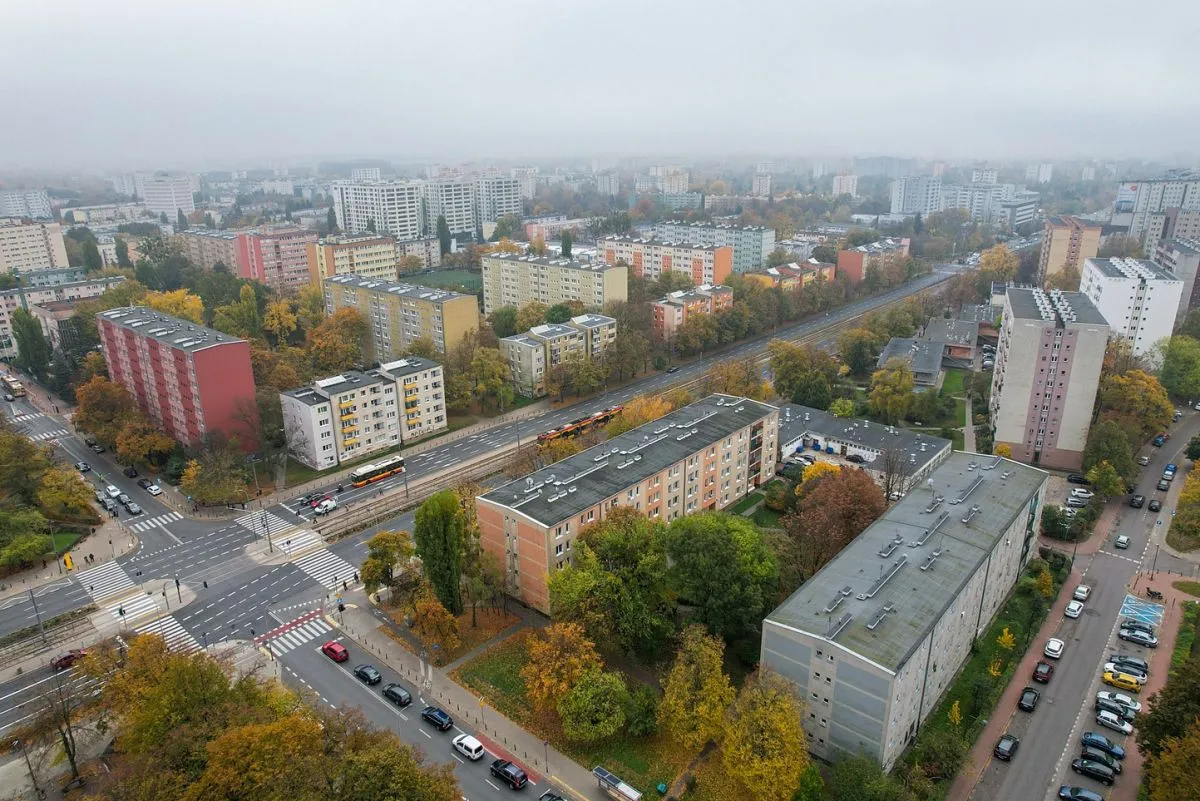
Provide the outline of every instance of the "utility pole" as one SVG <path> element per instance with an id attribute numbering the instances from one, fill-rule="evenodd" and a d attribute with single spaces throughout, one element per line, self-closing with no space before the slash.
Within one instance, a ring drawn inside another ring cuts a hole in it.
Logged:
<path id="1" fill-rule="evenodd" d="M 43 644 L 48 644 L 47 638 L 45 633 L 42 619 L 40 615 L 40 611 L 37 604 L 33 589 L 31 587 L 29 591 L 30 598 L 34 608 L 39 630 Z"/>

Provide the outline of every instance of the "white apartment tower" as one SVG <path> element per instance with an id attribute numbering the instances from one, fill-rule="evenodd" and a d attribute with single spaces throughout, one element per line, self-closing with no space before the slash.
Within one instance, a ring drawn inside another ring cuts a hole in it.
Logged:
<path id="1" fill-rule="evenodd" d="M 486 225 L 495 223 L 506 215 L 513 215 L 519 218 L 523 212 L 519 181 L 513 177 L 495 176 L 485 176 L 475 180 L 475 201 L 476 227 L 482 231 Z"/>
<path id="2" fill-rule="evenodd" d="M 853 198 L 857 198 L 857 184 L 858 176 L 851 174 L 849 175 L 841 175 L 835 176 L 833 180 L 832 193 L 833 197 L 839 197 L 843 195 L 849 195 Z"/>
<path id="3" fill-rule="evenodd" d="M 333 204 L 338 225 L 345 233 L 354 234 L 368 232 L 373 226 L 376 233 L 390 235 L 399 240 L 419 239 L 423 231 L 421 184 L 416 182 L 382 181 L 378 182 L 336 182 L 332 184 Z"/>
<path id="4" fill-rule="evenodd" d="M 996 184 L 998 179 L 998 174 L 996 169 L 986 168 L 973 168 L 971 182 L 983 184 Z"/>
<path id="5" fill-rule="evenodd" d="M 195 211 L 191 178 L 188 174 L 159 172 L 151 175 L 139 176 L 137 184 L 146 209 L 156 215 L 166 214 L 170 222 L 174 222 L 179 210 L 188 215 Z"/>
<path id="6" fill-rule="evenodd" d="M 619 175 L 615 172 L 610 172 L 600 173 L 596 179 L 597 193 L 603 196 L 614 197 L 620 193 L 620 186 Z"/>
<path id="7" fill-rule="evenodd" d="M 770 174 L 755 174 L 752 179 L 751 193 L 754 197 L 767 198 L 771 196 L 771 190 L 772 180 Z"/>
<path id="8" fill-rule="evenodd" d="M 41 190 L 8 190 L 0 192 L 0 217 L 21 217 L 37 219 L 53 219 L 53 213 L 48 194 Z"/>
<path id="9" fill-rule="evenodd" d="M 1145 255 L 1153 255 L 1158 241 L 1174 238 L 1200 238 L 1200 171 L 1173 171 L 1158 179 L 1139 181 L 1133 189 L 1132 210 L 1129 234 L 1143 241 Z M 1118 202 L 1122 199 L 1119 193 Z"/>
<path id="10" fill-rule="evenodd" d="M 897 179 L 892 185 L 891 214 L 921 214 L 925 216 L 941 209 L 941 193 L 942 183 L 940 178 L 929 176 L 908 176 Z"/>
<path id="11" fill-rule="evenodd" d="M 353 182 L 377 182 L 381 180 L 381 175 L 380 168 L 376 167 L 360 167 L 356 168 L 352 168 L 350 174 L 350 180 Z"/>
<path id="12" fill-rule="evenodd" d="M 0 273 L 11 273 L 18 269 L 23 275 L 33 271 L 63 269 L 69 266 L 60 223 L 54 222 L 34 222 L 13 218 L 0 218 Z"/>
<path id="13" fill-rule="evenodd" d="M 1154 262 L 1127 258 L 1089 258 L 1084 262 L 1079 290 L 1093 302 L 1116 336 L 1120 336 L 1130 342 L 1134 356 L 1154 356 L 1154 346 L 1172 334 L 1183 291 L 1183 280 L 1167 271 Z"/>
<path id="14" fill-rule="evenodd" d="M 451 234 L 473 236 L 476 230 L 475 191 L 474 182 L 466 178 L 444 178 L 427 181 L 423 187 L 424 216 L 426 229 L 432 234 L 436 233 L 438 217 L 444 216 Z"/>
<path id="15" fill-rule="evenodd" d="M 512 168 L 510 172 L 512 178 L 516 179 L 518 183 L 519 193 L 522 199 L 533 199 L 536 195 L 538 171 L 538 167 L 519 167 L 517 168 Z"/>

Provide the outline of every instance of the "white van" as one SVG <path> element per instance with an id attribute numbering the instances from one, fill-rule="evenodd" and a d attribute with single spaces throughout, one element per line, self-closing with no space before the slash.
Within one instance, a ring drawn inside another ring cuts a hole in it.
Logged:
<path id="1" fill-rule="evenodd" d="M 452 744 L 455 750 L 465 757 L 472 761 L 476 761 L 482 758 L 486 752 L 481 742 L 470 735 L 463 734 L 456 737 L 452 740 Z"/>

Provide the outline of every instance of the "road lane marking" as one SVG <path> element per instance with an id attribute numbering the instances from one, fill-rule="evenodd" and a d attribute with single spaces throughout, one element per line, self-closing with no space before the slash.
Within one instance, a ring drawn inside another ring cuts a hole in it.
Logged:
<path id="1" fill-rule="evenodd" d="M 418 728 L 417 731 L 418 731 L 422 734 L 428 738 L 432 740 L 432 739 L 431 735 L 422 728 Z"/>

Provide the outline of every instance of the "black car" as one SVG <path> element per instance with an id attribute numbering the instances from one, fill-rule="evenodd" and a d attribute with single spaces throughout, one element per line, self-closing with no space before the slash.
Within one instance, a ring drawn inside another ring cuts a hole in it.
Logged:
<path id="1" fill-rule="evenodd" d="M 1131 618 L 1124 618 L 1120 624 L 1120 628 L 1125 629 L 1142 631 L 1149 635 L 1155 635 L 1155 629 L 1153 625 Z"/>
<path id="2" fill-rule="evenodd" d="M 1067 476 L 1067 481 L 1070 483 L 1086 486 L 1090 486 L 1091 482 L 1087 480 L 1083 474 L 1072 473 Z"/>
<path id="3" fill-rule="evenodd" d="M 90 450 L 97 454 L 101 454 L 105 452 L 106 448 L 102 445 L 98 444 L 90 445 Z"/>
<path id="4" fill-rule="evenodd" d="M 1149 503 L 1148 507 L 1150 511 L 1155 512 L 1161 511 L 1162 507 L 1161 502 L 1157 499 L 1152 499 Z"/>
<path id="5" fill-rule="evenodd" d="M 140 488 L 145 489 L 152 485 L 154 483 L 147 478 L 139 478 L 136 483 Z"/>
<path id="6" fill-rule="evenodd" d="M 1158 490 L 1165 492 L 1170 489 L 1170 482 L 1164 479 L 1160 479 L 1156 485 Z"/>
<path id="7" fill-rule="evenodd" d="M 1026 687 L 1023 691 L 1018 702 L 1018 707 L 1024 711 L 1031 712 L 1035 710 L 1040 698 L 1040 693 L 1035 689 L 1031 687 Z"/>
<path id="8" fill-rule="evenodd" d="M 1121 746 L 1117 745 L 1105 736 L 1094 732 L 1084 732 L 1081 736 L 1081 742 L 1084 747 L 1094 748 L 1108 754 L 1114 758 L 1122 761 L 1126 755 L 1125 749 Z"/>
<path id="9" fill-rule="evenodd" d="M 1116 774 L 1122 773 L 1122 763 L 1108 754 L 1098 749 L 1085 746 L 1081 748 L 1081 758 L 1085 759 L 1105 765 Z"/>
<path id="10" fill-rule="evenodd" d="M 381 682 L 382 676 L 380 672 L 372 665 L 364 664 L 355 667 L 353 671 L 354 675 L 361 680 L 370 685 L 375 685 Z"/>
<path id="11" fill-rule="evenodd" d="M 382 689 L 382 695 L 397 705 L 403 707 L 409 705 L 412 701 L 412 695 L 402 686 L 395 683 L 390 683 Z"/>
<path id="12" fill-rule="evenodd" d="M 528 780 L 526 773 L 517 765 L 509 760 L 501 759 L 497 759 L 491 764 L 490 771 L 492 775 L 499 778 L 510 786 L 514 790 L 522 788 L 527 784 Z"/>
<path id="13" fill-rule="evenodd" d="M 1133 508 L 1142 508 L 1145 503 L 1145 496 L 1140 494 L 1135 494 L 1130 498 L 1129 505 Z"/>
<path id="14" fill-rule="evenodd" d="M 421 715 L 422 719 L 433 724 L 441 731 L 446 731 L 453 727 L 454 722 L 451 716 L 443 710 L 434 706 L 427 706 L 422 711 Z"/>
<path id="15" fill-rule="evenodd" d="M 1099 794 L 1086 788 L 1064 785 L 1059 787 L 1058 798 L 1064 801 L 1104 801 L 1103 797 Z"/>
<path id="16" fill-rule="evenodd" d="M 1149 675 L 1149 664 L 1143 659 L 1136 656 L 1118 653 L 1113 653 L 1108 656 L 1107 661 L 1118 665 L 1123 664 L 1130 665 L 1138 669 L 1145 674 Z"/>
<path id="17" fill-rule="evenodd" d="M 1114 780 L 1114 772 L 1104 764 L 1081 758 L 1077 758 L 1071 762 L 1071 767 L 1073 771 L 1082 775 L 1088 776 L 1106 785 L 1111 786 Z"/>
<path id="18" fill-rule="evenodd" d="M 851 454 L 846 457 L 847 461 L 857 464 L 862 464 L 866 461 L 864 457 L 858 454 Z"/>
<path id="19" fill-rule="evenodd" d="M 1149 648 L 1157 648 L 1158 642 L 1157 638 L 1141 630 L 1137 629 L 1121 628 L 1118 633 L 1119 639 Z"/>
<path id="20" fill-rule="evenodd" d="M 139 474 L 135 467 L 131 465 L 127 467 L 122 471 L 124 475 L 130 478 L 137 478 Z"/>
<path id="21" fill-rule="evenodd" d="M 1095 699 L 1095 710 L 1097 713 L 1101 711 L 1107 711 L 1128 722 L 1133 722 L 1136 715 L 1132 710 L 1125 706 L 1114 701 L 1103 699 Z"/>
<path id="22" fill-rule="evenodd" d="M 566 797 L 553 790 L 547 790 L 538 797 L 538 801 L 567 801 Z"/>
<path id="23" fill-rule="evenodd" d="M 678 366 L 672 366 L 666 370 L 666 373 L 671 374 L 675 373 L 676 372 L 680 369 Z"/>
<path id="24" fill-rule="evenodd" d="M 1010 761 L 1015 754 L 1019 746 L 1019 740 L 1013 735 L 1006 733 L 999 740 L 994 748 L 994 756 L 998 759 L 1004 761 Z"/>

